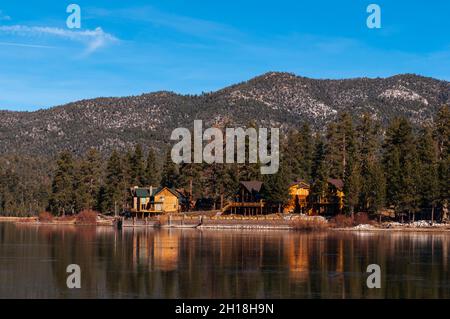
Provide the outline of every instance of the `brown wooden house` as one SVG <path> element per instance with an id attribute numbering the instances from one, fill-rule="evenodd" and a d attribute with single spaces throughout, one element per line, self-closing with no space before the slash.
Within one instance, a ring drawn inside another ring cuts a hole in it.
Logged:
<path id="1" fill-rule="evenodd" d="M 152 214 L 160 214 L 181 212 L 182 204 L 185 199 L 183 195 L 176 190 L 165 187 L 138 187 L 136 186 L 130 189 L 132 200 L 132 207 L 130 211 L 133 218 L 134 217 L 143 218 L 151 215 Z"/>
<path id="2" fill-rule="evenodd" d="M 263 214 L 263 210 L 265 203 L 261 194 L 263 186 L 263 182 L 259 181 L 243 181 L 239 183 L 239 188 L 234 197 L 232 201 L 231 201 L 223 207 L 222 212 L 225 213 L 237 214 L 250 215 Z"/>

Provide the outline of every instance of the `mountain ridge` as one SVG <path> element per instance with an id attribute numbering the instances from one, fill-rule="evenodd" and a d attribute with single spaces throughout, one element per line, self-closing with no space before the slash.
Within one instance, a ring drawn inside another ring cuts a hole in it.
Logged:
<path id="1" fill-rule="evenodd" d="M 125 97 L 103 97 L 81 100 L 49 108 L 29 112 L 0 110 L 0 148 L 3 152 L 33 155 L 46 155 L 69 149 L 80 155 L 92 146 L 108 154 L 112 149 L 132 147 L 136 142 L 148 147 L 162 148 L 169 140 L 171 131 L 177 127 L 192 127 L 194 119 L 203 119 L 205 127 L 225 123 L 242 127 L 252 122 L 264 127 L 299 128 L 303 122 L 309 122 L 316 130 L 321 130 L 336 117 L 339 112 L 349 112 L 355 116 L 368 112 L 384 126 L 394 117 L 401 116 L 409 118 L 413 124 L 431 123 L 433 117 L 441 105 L 450 103 L 450 82 L 413 74 L 401 74 L 384 78 L 312 79 L 285 72 L 269 72 L 216 91 L 197 95 L 184 95 L 169 91 L 160 91 Z"/>

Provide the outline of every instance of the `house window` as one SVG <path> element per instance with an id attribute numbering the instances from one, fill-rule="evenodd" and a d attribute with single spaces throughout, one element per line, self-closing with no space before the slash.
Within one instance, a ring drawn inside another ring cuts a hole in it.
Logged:
<path id="1" fill-rule="evenodd" d="M 164 202 L 165 197 L 163 196 L 160 197 L 161 202 Z"/>

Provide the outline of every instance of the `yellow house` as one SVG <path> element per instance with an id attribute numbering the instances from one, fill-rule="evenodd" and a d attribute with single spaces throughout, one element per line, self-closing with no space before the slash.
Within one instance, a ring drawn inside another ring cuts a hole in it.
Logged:
<path id="1" fill-rule="evenodd" d="M 134 217 L 145 217 L 151 214 L 175 213 L 181 210 L 182 195 L 178 191 L 165 187 L 155 188 L 151 186 L 146 188 L 134 186 L 136 187 L 131 188 L 132 204 L 131 212 Z"/>
<path id="2" fill-rule="evenodd" d="M 293 183 L 289 186 L 289 190 L 290 198 L 288 204 L 284 207 L 284 211 L 288 213 L 290 212 L 299 213 L 305 213 L 308 205 L 308 197 L 310 193 L 310 185 L 303 180 L 300 180 Z"/>

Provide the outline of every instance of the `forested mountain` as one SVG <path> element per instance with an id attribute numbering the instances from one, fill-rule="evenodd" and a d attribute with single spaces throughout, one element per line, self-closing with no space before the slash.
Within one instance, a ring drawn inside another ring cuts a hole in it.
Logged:
<path id="1" fill-rule="evenodd" d="M 322 196 L 328 178 L 343 180 L 345 197 L 345 212 L 352 215 L 356 212 L 368 212 L 374 216 L 384 208 L 393 208 L 398 217 L 414 220 L 416 214 L 446 219 L 450 197 L 448 185 L 450 162 L 450 83 L 414 75 L 400 75 L 383 79 L 315 80 L 284 73 L 268 73 L 261 76 L 216 92 L 195 96 L 183 96 L 168 92 L 161 92 L 121 98 L 102 98 L 80 101 L 36 112 L 0 112 L 0 214 L 27 215 L 48 209 L 55 214 L 92 209 L 110 213 L 116 206 L 125 207 L 130 202 L 128 188 L 135 185 L 162 185 L 187 189 L 192 188 L 194 199 L 208 198 L 218 202 L 234 195 L 240 181 L 258 179 L 264 182 L 267 200 L 280 205 L 286 203 L 289 183 L 300 178 L 311 182 L 312 196 Z M 281 127 L 280 168 L 277 174 L 261 176 L 256 164 L 226 164 L 222 165 L 190 164 L 174 165 L 167 148 L 172 130 L 177 127 L 192 128 L 194 119 L 204 120 L 204 128 L 216 125 L 221 128 L 233 126 Z"/>
<path id="2" fill-rule="evenodd" d="M 192 127 L 194 119 L 202 119 L 207 127 L 216 122 L 234 125 L 246 125 L 251 122 L 262 127 L 280 126 L 285 129 L 300 127 L 302 123 L 307 122 L 315 129 L 321 130 L 336 118 L 337 114 L 346 111 L 356 117 L 365 113 L 369 113 L 384 126 L 396 116 L 402 116 L 410 120 L 412 124 L 417 126 L 431 123 L 433 117 L 441 105 L 450 103 L 450 82 L 408 74 L 376 79 L 361 78 L 344 80 L 319 80 L 300 77 L 286 73 L 268 73 L 243 83 L 237 84 L 218 91 L 197 96 L 184 96 L 169 92 L 159 92 L 137 96 L 114 98 L 101 98 L 79 101 L 49 109 L 32 112 L 20 112 L 0 111 L 0 149 L 2 153 L 52 156 L 63 150 L 70 150 L 77 154 L 84 154 L 91 146 L 97 149 L 104 155 L 109 155 L 112 150 L 128 148 L 138 143 L 146 147 L 151 146 L 160 148 L 169 141 L 171 131 L 177 127 Z"/>

